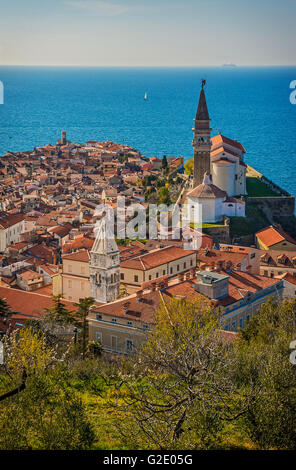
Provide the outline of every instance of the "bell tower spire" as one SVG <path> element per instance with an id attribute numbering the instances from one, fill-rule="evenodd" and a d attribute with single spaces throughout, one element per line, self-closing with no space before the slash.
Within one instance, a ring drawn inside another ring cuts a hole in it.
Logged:
<path id="1" fill-rule="evenodd" d="M 105 218 L 103 218 L 97 223 L 96 230 L 96 236 L 90 255 L 90 273 L 91 295 L 96 301 L 106 303 L 115 300 L 120 292 L 120 266 L 119 251 L 113 235 L 108 228 Z"/>
<path id="2" fill-rule="evenodd" d="M 207 106 L 204 88 L 206 81 L 202 79 L 201 85 L 201 89 L 198 106 L 195 119 L 195 125 L 193 129 L 194 135 L 192 144 L 194 151 L 194 172 L 193 187 L 197 186 L 203 182 L 203 177 L 206 172 L 210 175 L 210 159 L 211 141 L 210 137 L 211 133 L 210 123 L 210 119 Z"/>

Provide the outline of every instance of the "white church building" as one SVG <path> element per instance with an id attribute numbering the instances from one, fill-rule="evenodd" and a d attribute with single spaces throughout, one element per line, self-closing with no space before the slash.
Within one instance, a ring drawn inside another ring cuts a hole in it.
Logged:
<path id="1" fill-rule="evenodd" d="M 202 212 L 200 220 L 205 223 L 213 223 L 222 221 L 224 216 L 232 216 L 245 217 L 245 202 L 240 197 L 246 194 L 246 165 L 244 161 L 245 148 L 235 140 L 230 139 L 220 134 L 211 138 L 210 120 L 203 87 L 205 82 L 203 81 L 195 121 L 193 144 L 194 152 L 194 168 L 193 189 L 187 193 L 187 202 L 190 206 L 190 214 L 191 221 L 195 221 L 194 213 L 194 209 L 197 205 L 201 206 Z"/>

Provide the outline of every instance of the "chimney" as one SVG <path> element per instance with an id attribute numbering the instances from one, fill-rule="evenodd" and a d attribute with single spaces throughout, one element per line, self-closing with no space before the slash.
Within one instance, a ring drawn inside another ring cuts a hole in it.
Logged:
<path id="1" fill-rule="evenodd" d="M 191 269 L 190 270 L 190 279 L 193 279 L 195 276 L 195 272 L 197 271 L 193 268 Z"/>
<path id="2" fill-rule="evenodd" d="M 143 290 L 141 289 L 139 289 L 136 293 L 137 298 L 141 298 L 143 293 Z"/>
<path id="3" fill-rule="evenodd" d="M 156 282 L 155 284 L 157 285 L 155 286 L 157 291 L 159 291 L 162 287 L 162 282 Z"/>
<path id="4" fill-rule="evenodd" d="M 224 261 L 222 260 L 218 260 L 216 266 L 218 269 L 218 270 L 222 270 L 223 269 Z"/>
<path id="5" fill-rule="evenodd" d="M 168 276 L 164 277 L 163 282 L 163 287 L 165 290 L 168 286 L 168 277 L 166 277 Z"/>

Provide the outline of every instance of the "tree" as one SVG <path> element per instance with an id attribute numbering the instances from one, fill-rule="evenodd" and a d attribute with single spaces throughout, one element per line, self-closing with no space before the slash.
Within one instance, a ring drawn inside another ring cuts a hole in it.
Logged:
<path id="1" fill-rule="evenodd" d="M 169 205 L 171 204 L 171 200 L 169 191 L 168 187 L 162 187 L 159 192 L 158 200 L 158 204 L 164 204 Z"/>
<path id="2" fill-rule="evenodd" d="M 88 323 L 87 318 L 89 314 L 90 309 L 93 305 L 95 301 L 92 297 L 88 297 L 83 299 L 78 303 L 75 303 L 75 306 L 79 308 L 78 309 L 75 315 L 76 320 L 75 321 L 76 326 L 82 329 L 82 356 L 84 360 L 85 358 L 86 352 L 87 350 L 88 332 Z"/>
<path id="3" fill-rule="evenodd" d="M 162 170 L 164 170 L 165 171 L 168 167 L 168 163 L 166 155 L 163 155 L 161 166 Z"/>
<path id="4" fill-rule="evenodd" d="M 74 320 L 73 312 L 68 310 L 65 305 L 65 304 L 62 300 L 63 298 L 61 294 L 60 294 L 56 296 L 53 296 L 52 300 L 54 305 L 51 309 L 46 309 L 47 314 L 46 316 L 46 320 L 62 325 L 72 324 Z"/>
<path id="5" fill-rule="evenodd" d="M 187 160 L 184 165 L 185 173 L 185 174 L 190 175 L 194 174 L 193 173 L 194 164 L 194 160 L 195 159 L 191 158 Z"/>
<path id="6" fill-rule="evenodd" d="M 117 397 L 123 405 L 119 408 L 121 412 L 119 427 L 124 437 L 129 440 L 133 437 L 133 446 L 145 446 L 163 449 L 183 449 L 210 448 L 218 445 L 219 439 L 218 432 L 222 429 L 224 420 L 232 420 L 239 416 L 244 408 L 244 400 L 237 394 L 232 378 L 232 360 L 231 349 L 223 346 L 220 337 L 220 312 L 214 309 L 206 299 L 191 301 L 172 299 L 170 303 L 164 304 L 156 316 L 155 326 L 146 343 L 137 356 L 130 376 L 124 378 L 124 385 L 119 390 Z"/>
<path id="7" fill-rule="evenodd" d="M 91 426 L 86 417 L 84 406 L 73 390 L 68 387 L 63 366 L 63 359 L 59 362 L 54 349 L 48 347 L 43 334 L 34 333 L 32 328 L 15 331 L 10 335 L 5 337 L 5 387 L 6 391 L 12 389 L 11 385 L 19 385 L 17 393 L 8 395 L 4 400 L 0 401 L 0 449 L 85 449 L 90 447 L 94 439 L 94 434 Z"/>
<path id="8" fill-rule="evenodd" d="M 12 314 L 11 308 L 10 308 L 5 299 L 0 297 L 0 318 L 2 318 L 4 323 L 5 325 L 7 321 L 7 320 Z"/>
<path id="9" fill-rule="evenodd" d="M 237 361 L 237 380 L 240 387 L 247 389 L 252 384 L 253 388 L 257 390 L 256 397 L 249 405 L 248 410 L 243 419 L 244 426 L 251 439 L 262 449 L 279 449 L 296 450 L 296 366 L 290 363 L 289 357 L 291 352 L 289 348 L 290 342 L 296 338 L 296 299 L 282 302 L 271 300 L 262 305 L 256 317 L 252 318 L 248 326 L 240 332 L 241 340 L 237 345 L 236 357 Z"/>

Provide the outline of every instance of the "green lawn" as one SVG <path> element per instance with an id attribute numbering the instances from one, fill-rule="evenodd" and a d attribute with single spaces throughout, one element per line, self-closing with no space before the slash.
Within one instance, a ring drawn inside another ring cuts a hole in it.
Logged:
<path id="1" fill-rule="evenodd" d="M 280 197 L 280 195 L 267 186 L 265 183 L 255 177 L 247 177 L 246 179 L 246 183 L 247 193 L 249 197 Z"/>
<path id="2" fill-rule="evenodd" d="M 190 223 L 190 227 L 199 230 L 197 229 L 204 228 L 222 227 L 223 227 L 224 223 L 220 222 L 222 223 L 206 223 L 198 224 Z"/>

